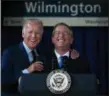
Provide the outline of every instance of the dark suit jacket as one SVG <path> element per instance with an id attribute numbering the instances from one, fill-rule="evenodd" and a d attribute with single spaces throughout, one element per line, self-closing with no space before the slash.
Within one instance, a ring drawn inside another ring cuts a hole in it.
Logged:
<path id="1" fill-rule="evenodd" d="M 21 43 L 13 47 L 9 48 L 3 52 L 2 59 L 2 73 L 1 75 L 2 79 L 1 77 L 2 85 L 2 92 L 12 93 L 16 93 L 17 91 L 18 80 L 21 75 L 24 75 L 22 74 L 22 70 L 24 70 L 24 69 L 29 67 L 30 65 L 30 64 L 27 54 L 25 50 L 22 41 Z M 38 53 L 41 54 L 43 53 Z M 41 56 L 43 57 L 42 54 Z"/>
<path id="2" fill-rule="evenodd" d="M 76 74 L 80 73 L 78 74 L 85 74 L 83 73 L 87 74 L 85 73 L 90 73 L 90 69 L 89 64 L 87 60 L 81 59 L 81 57 L 76 58 L 78 59 L 72 59 L 69 55 L 69 58 L 65 58 L 64 62 L 64 66 L 63 67 L 66 71 L 70 73 Z M 59 69 L 58 62 L 57 63 L 57 58 L 54 52 L 51 53 L 53 54 L 46 56 L 48 60 L 49 64 L 48 62 L 49 66 L 49 70 L 51 71 L 57 69 Z"/>

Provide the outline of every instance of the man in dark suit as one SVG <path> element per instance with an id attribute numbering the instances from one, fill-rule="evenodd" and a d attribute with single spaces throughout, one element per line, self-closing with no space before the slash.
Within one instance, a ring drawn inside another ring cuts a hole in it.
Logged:
<path id="1" fill-rule="evenodd" d="M 2 81 L 2 92 L 9 93 L 7 94 L 12 94 L 17 93 L 17 88 L 19 77 L 23 74 L 31 73 L 36 71 L 38 72 L 39 70 L 39 72 L 44 70 L 44 67 L 41 61 L 42 60 L 36 60 L 35 61 L 36 57 L 40 56 L 41 52 L 39 55 L 37 48 L 36 50 L 36 47 L 39 43 L 41 40 L 43 32 L 43 25 L 41 21 L 39 20 L 31 20 L 33 19 L 25 21 L 23 27 L 22 32 L 23 42 L 22 42 L 19 44 L 13 47 L 11 47 L 4 51 L 2 58 L 2 79 L 1 77 Z"/>
<path id="2" fill-rule="evenodd" d="M 9 94 L 14 95 L 18 93 L 18 88 L 17 90 L 19 78 L 24 74 L 32 73 L 37 72 L 45 72 L 48 67 L 47 66 L 49 65 L 45 65 L 45 58 L 43 54 L 42 50 L 38 50 L 38 47 L 36 50 L 37 45 L 40 43 L 43 33 L 43 25 L 41 21 L 40 20 L 32 19 L 28 19 L 30 20 L 26 20 L 24 23 L 22 31 L 23 42 L 15 46 L 9 48 L 3 52 L 2 61 L 2 72 L 1 76 L 2 82 L 2 92 Z M 72 51 L 72 55 L 74 54 L 75 57 L 78 57 L 78 54 L 75 55 L 76 51 L 74 51 L 76 50 Z M 42 58 L 39 58 L 40 57 Z"/>
<path id="3" fill-rule="evenodd" d="M 73 34 L 72 30 L 67 24 L 63 23 L 59 23 L 55 25 L 52 35 L 52 44 L 53 42 L 55 49 L 54 47 L 54 51 L 51 55 L 53 56 L 49 56 L 47 57 L 51 59 L 48 60 L 52 63 L 48 63 L 52 65 L 49 66 L 50 70 L 58 69 L 62 69 L 63 68 L 67 71 L 71 73 L 90 73 L 90 70 L 89 65 L 87 61 L 88 60 L 85 60 L 81 59 L 80 55 L 78 58 L 73 58 L 75 57 L 71 56 L 71 49 L 70 47 L 73 42 L 74 38 L 73 39 Z"/>

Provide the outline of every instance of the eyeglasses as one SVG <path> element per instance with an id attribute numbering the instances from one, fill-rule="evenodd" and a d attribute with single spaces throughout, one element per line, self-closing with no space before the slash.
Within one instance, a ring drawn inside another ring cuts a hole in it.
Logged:
<path id="1" fill-rule="evenodd" d="M 68 31 L 54 31 L 54 34 L 57 35 L 63 34 L 64 35 L 70 35 L 72 34 Z"/>

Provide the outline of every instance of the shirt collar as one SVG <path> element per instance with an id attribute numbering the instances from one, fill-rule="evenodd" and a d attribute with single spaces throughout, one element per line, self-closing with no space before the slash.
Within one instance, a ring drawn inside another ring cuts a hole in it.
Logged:
<path id="1" fill-rule="evenodd" d="M 30 54 L 32 50 L 28 47 L 24 41 L 23 40 L 23 44 L 27 54 L 30 55 Z M 39 56 L 38 52 L 34 49 L 33 49 L 35 52 L 37 56 Z"/>
<path id="2" fill-rule="evenodd" d="M 70 52 L 69 51 L 62 55 L 59 54 L 59 52 L 58 54 L 56 50 L 54 50 L 55 53 L 58 60 L 60 57 L 61 56 L 65 56 L 69 57 Z"/>
<path id="3" fill-rule="evenodd" d="M 29 54 L 31 53 L 29 52 L 33 51 L 28 47 L 24 41 L 23 40 L 23 44 L 25 49 L 28 55 Z"/>

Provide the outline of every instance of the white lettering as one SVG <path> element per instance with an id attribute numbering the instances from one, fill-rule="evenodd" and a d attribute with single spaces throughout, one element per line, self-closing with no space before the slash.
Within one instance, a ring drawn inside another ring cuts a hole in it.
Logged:
<path id="1" fill-rule="evenodd" d="M 31 12 L 34 13 L 36 12 L 37 2 L 33 3 L 34 2 L 25 2 L 26 9 L 29 14 Z"/>

